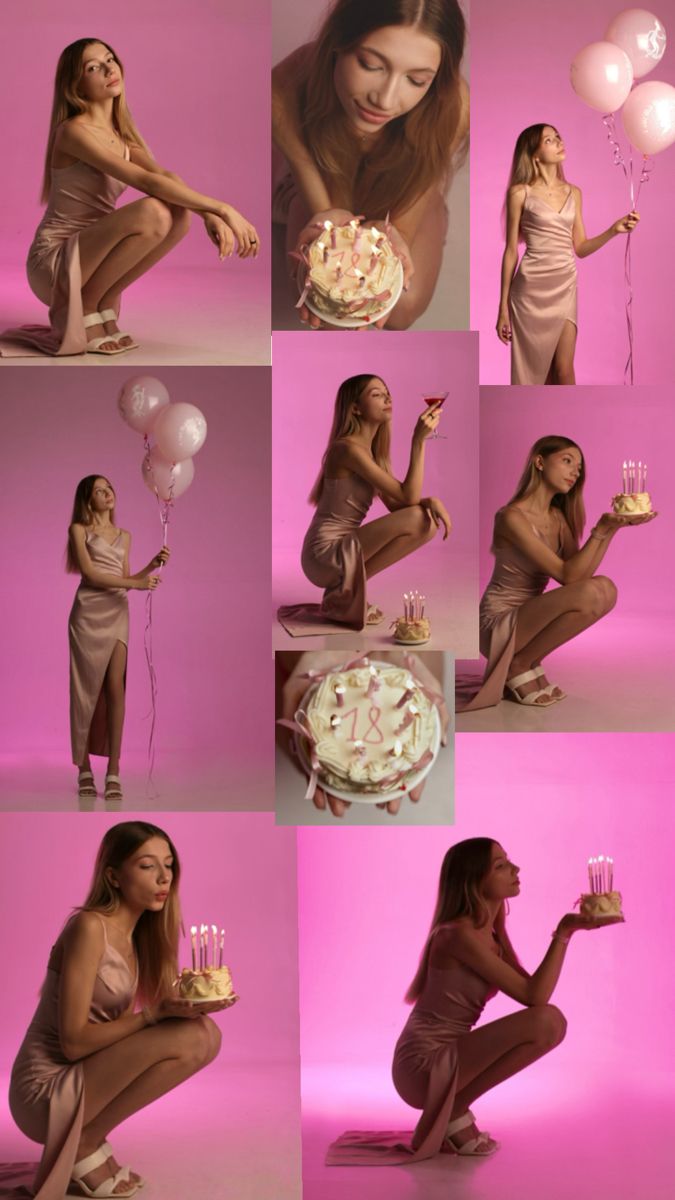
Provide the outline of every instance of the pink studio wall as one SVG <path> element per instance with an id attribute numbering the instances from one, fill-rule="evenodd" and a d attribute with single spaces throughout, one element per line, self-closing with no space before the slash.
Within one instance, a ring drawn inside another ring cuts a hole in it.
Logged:
<path id="1" fill-rule="evenodd" d="M 662 937 L 675 918 L 670 862 L 675 825 L 672 802 L 675 746 L 671 735 L 550 735 L 544 756 L 538 735 L 481 735 L 457 739 L 456 822 L 452 829 L 344 829 L 337 839 L 331 830 L 302 829 L 298 831 L 301 1037 L 302 1071 L 316 1072 L 324 1086 L 309 1105 L 338 1113 L 338 1122 L 355 1115 L 360 1128 L 406 1128 L 415 1123 L 414 1113 L 396 1100 L 389 1073 L 394 1044 L 409 1011 L 402 998 L 414 973 L 431 920 L 442 858 L 448 846 L 468 836 L 496 837 L 521 868 L 522 894 L 512 905 L 508 931 L 527 970 L 536 968 L 548 946 L 551 930 L 586 887 L 589 855 L 606 852 L 615 858 L 615 883 L 623 895 L 626 924 L 574 937 L 553 1001 L 567 1015 L 569 1026 L 566 1042 L 547 1059 L 495 1090 L 483 1102 L 494 1125 L 514 1102 L 522 1113 L 536 1104 L 544 1111 L 583 1101 L 672 1089 L 669 1066 L 675 1051 L 675 1034 L 669 1001 L 675 982 L 675 966 Z M 517 1010 L 516 1003 L 500 995 L 488 1003 L 483 1022 Z M 364 1098 L 358 1088 L 365 1075 L 372 1082 Z M 345 1068 L 346 1086 L 336 1076 Z"/>
<path id="2" fill-rule="evenodd" d="M 619 0 L 599 0 L 591 7 L 583 0 L 543 5 L 536 0 L 514 0 L 509 4 L 477 4 L 472 15 L 474 45 L 471 130 L 472 209 L 472 327 L 481 333 L 481 383 L 509 383 L 509 351 L 496 336 L 502 246 L 501 211 L 515 141 L 520 131 L 532 123 L 551 122 L 561 131 L 566 147 L 565 175 L 582 189 L 585 226 L 590 236 L 601 232 L 630 209 L 629 192 L 621 168 L 614 166 L 601 115 L 577 98 L 568 79 L 571 60 L 586 43 L 602 40 L 612 17 L 630 5 Z M 675 268 L 675 241 L 672 235 L 672 195 L 675 184 L 675 146 L 654 157 L 652 180 L 643 186 L 639 207 L 643 221 L 633 239 L 635 383 L 659 383 L 672 376 L 675 365 L 675 345 L 672 338 L 672 279 Z M 624 238 L 620 236 L 588 259 L 577 261 L 579 276 L 579 334 L 576 359 L 578 383 L 621 383 L 627 352 L 623 276 Z M 675 11 L 671 0 L 642 5 L 659 16 L 666 28 L 670 43 L 661 62 L 644 81 L 655 79 L 675 84 Z M 625 158 L 627 145 L 619 113 L 616 123 Z"/>
<path id="3" fill-rule="evenodd" d="M 261 289 L 269 289 L 267 272 L 259 269 L 266 264 L 269 184 L 269 4 L 264 0 L 241 4 L 233 0 L 198 0 L 187 9 L 182 0 L 121 0 L 100 10 L 84 0 L 72 0 L 65 6 L 56 6 L 49 0 L 11 1 L 3 6 L 3 48 L 0 55 L 6 97 L 13 97 L 12 118 L 4 132 L 3 215 L 0 237 L 0 261 L 15 266 L 24 261 L 42 210 L 38 202 L 56 62 L 63 47 L 83 36 L 101 37 L 115 48 L 124 63 L 128 103 L 139 127 L 160 165 L 178 173 L 193 188 L 231 203 L 256 224 L 261 234 L 264 257 L 256 266 Z M 196 217 L 190 234 L 171 255 L 172 266 L 218 267 L 217 252 Z M 250 274 L 251 264 L 233 259 L 226 264 L 228 275 L 241 271 Z M 138 196 L 133 192 L 124 195 L 123 203 Z"/>
<path id="4" fill-rule="evenodd" d="M 228 1062 L 278 1062 L 298 1059 L 297 936 L 294 833 L 275 828 L 272 814 L 205 814 L 172 813 L 151 815 L 150 820 L 171 836 L 181 861 L 181 904 L 187 935 L 180 944 L 179 966 L 190 966 L 189 926 L 203 921 L 225 927 L 224 961 L 230 966 L 240 1003 L 215 1017 L 223 1034 L 222 1052 L 216 1063 L 224 1073 Z M 85 899 L 98 846 L 106 830 L 120 820 L 148 820 L 148 814 L 49 814 L 4 813 L 0 818 L 0 896 L 4 913 L 12 913 L 0 930 L 3 962 L 10 963 L 22 985 L 6 997 L 0 1055 L 0 1075 L 7 1076 L 36 1004 L 50 949 L 72 909 Z"/>
<path id="5" fill-rule="evenodd" d="M 481 588 L 488 582 L 495 561 L 490 552 L 494 514 L 513 495 L 531 445 L 540 437 L 555 432 L 579 443 L 586 460 L 587 478 L 584 493 L 587 516 L 585 537 L 603 512 L 609 511 L 611 497 L 621 490 L 622 462 L 630 457 L 648 463 L 648 488 L 659 517 L 647 526 L 618 530 L 599 571 L 613 579 L 619 589 L 618 610 L 672 621 L 672 591 L 675 575 L 672 560 L 672 522 L 667 493 L 671 469 L 670 452 L 675 425 L 671 396 L 664 388 L 638 388 L 628 392 L 619 386 L 602 388 L 548 389 L 545 400 L 540 389 L 481 389 L 480 534 L 480 560 Z"/>
<path id="6" fill-rule="evenodd" d="M 381 374 L 393 396 L 392 459 L 394 474 L 401 479 L 407 470 L 412 432 L 417 418 L 425 408 L 421 395 L 438 387 L 450 391 L 438 431 L 447 439 L 426 443 L 424 494 L 440 496 L 451 514 L 453 529 L 449 543 L 437 538 L 424 550 L 425 560 L 434 560 L 436 571 L 446 570 L 451 578 L 459 563 L 464 577 L 474 578 L 477 500 L 476 449 L 477 427 L 477 339 L 473 333 L 442 335 L 423 332 L 347 337 L 326 332 L 316 339 L 309 333 L 274 333 L 273 430 L 274 461 L 273 482 L 273 553 L 295 552 L 299 564 L 302 541 L 313 512 L 307 500 L 328 441 L 337 389 L 344 378 L 361 373 Z M 367 521 L 386 514 L 386 508 L 377 499 L 370 510 Z"/>
<path id="7" fill-rule="evenodd" d="M 189 490 L 175 502 L 168 531 L 172 558 L 153 597 L 154 660 L 159 682 L 157 738 L 158 766 L 165 751 L 194 751 L 231 767 L 264 760 L 257 721 L 272 723 L 272 695 L 268 695 L 269 653 L 257 635 L 269 611 L 269 370 L 262 368 L 230 368 L 227 372 L 208 368 L 162 368 L 157 373 L 174 401 L 191 401 L 204 412 L 208 425 L 207 440 L 195 459 L 195 478 Z M 79 577 L 64 573 L 63 556 L 76 482 L 97 470 L 108 476 L 117 492 L 116 521 L 132 532 L 132 571 L 137 571 L 157 553 L 162 539 L 156 499 L 141 481 L 142 436 L 133 432 L 118 415 L 117 398 L 122 383 L 140 372 L 111 368 L 103 380 L 73 369 L 40 375 L 27 387 L 28 376 L 19 368 L 3 372 L 2 433 L 6 448 L 3 482 L 5 562 L 2 595 L 5 638 L 1 716 L 3 748 L 21 757 L 43 752 L 62 754 L 64 765 L 69 762 L 67 619 Z M 148 733 L 149 683 L 143 648 L 146 592 L 129 592 L 130 634 L 124 750 L 145 753 Z"/>

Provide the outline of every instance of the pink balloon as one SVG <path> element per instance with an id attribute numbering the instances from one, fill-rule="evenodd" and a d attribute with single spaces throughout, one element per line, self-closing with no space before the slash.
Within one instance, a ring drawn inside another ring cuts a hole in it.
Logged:
<path id="1" fill-rule="evenodd" d="M 118 409 L 125 422 L 135 431 L 147 434 L 151 431 L 161 410 L 171 403 L 167 389 L 158 379 L 148 376 L 138 376 L 125 381 L 118 398 Z"/>
<path id="2" fill-rule="evenodd" d="M 195 471 L 194 464 L 191 458 L 173 463 L 164 458 L 156 445 L 142 461 L 142 476 L 147 487 L 153 492 L 157 491 L 161 500 L 166 501 L 177 498 L 185 492 L 193 481 Z"/>
<path id="3" fill-rule="evenodd" d="M 633 69 L 629 58 L 625 51 L 609 41 L 591 43 L 581 50 L 572 61 L 570 72 L 572 87 L 580 98 L 591 107 L 603 113 L 614 112 L 622 106 L 629 94 L 633 81 Z"/>
<path id="4" fill-rule="evenodd" d="M 628 56 L 632 65 L 635 79 L 641 78 L 650 72 L 662 59 L 666 46 L 666 31 L 659 19 L 652 12 L 639 8 L 631 8 L 620 13 L 612 20 L 605 34 L 606 40 L 619 46 Z"/>
<path id="5" fill-rule="evenodd" d="M 200 450 L 206 438 L 207 426 L 205 418 L 199 409 L 191 404 L 182 402 L 170 405 L 160 413 L 153 430 L 157 445 L 167 460 L 178 462 L 190 458 Z"/>
<path id="6" fill-rule="evenodd" d="M 628 98 L 622 112 L 622 120 L 627 137 L 633 146 L 646 155 L 654 155 L 664 150 L 675 141 L 675 87 L 664 82 L 650 81 L 637 86 Z"/>

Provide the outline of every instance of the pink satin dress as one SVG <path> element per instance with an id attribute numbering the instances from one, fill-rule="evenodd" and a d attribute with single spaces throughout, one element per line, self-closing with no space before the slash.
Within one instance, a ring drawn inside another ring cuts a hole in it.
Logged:
<path id="1" fill-rule="evenodd" d="M 108 755 L 107 706 L 103 682 L 112 654 L 118 641 L 128 646 L 129 619 L 126 589 L 92 587 L 83 580 L 77 590 L 69 618 L 70 674 L 70 717 L 72 760 L 78 766 L 82 763 L 86 752 L 99 755 Z M 95 567 L 112 575 L 123 576 L 125 554 L 120 531 L 111 546 L 97 533 L 87 531 L 85 539 L 89 554 Z"/>
<path id="2" fill-rule="evenodd" d="M 367 612 L 365 560 L 356 531 L 362 523 L 372 503 L 374 494 L 372 486 L 355 473 L 345 478 L 325 479 L 317 508 L 304 540 L 301 557 L 302 568 L 310 582 L 324 589 L 322 605 L 305 605 L 285 606 L 278 610 L 278 618 L 292 636 L 339 632 L 339 625 L 362 631 L 365 625 Z"/>
<path id="3" fill-rule="evenodd" d="M 571 187 L 560 211 L 555 212 L 536 191 L 527 186 L 520 228 L 526 247 L 511 285 L 509 300 L 512 333 L 511 350 L 511 383 L 517 385 L 536 385 L 545 384 L 566 320 L 577 326 L 577 277 L 573 235 L 576 205 Z"/>
<path id="4" fill-rule="evenodd" d="M 510 674 L 510 666 L 515 650 L 516 629 L 519 610 L 526 601 L 542 594 L 550 581 L 550 577 L 537 569 L 529 558 L 511 542 L 500 542 L 495 538 L 491 550 L 495 558 L 494 571 L 480 602 L 479 615 L 479 650 L 487 661 L 484 677 L 477 694 L 469 681 L 458 680 L 458 700 L 455 711 L 461 712 L 496 706 L 503 697 L 506 680 Z M 554 552 L 561 556 L 563 547 L 561 525 L 557 546 Z M 532 525 L 533 532 L 544 542 L 542 534 Z"/>
<path id="5" fill-rule="evenodd" d="M 36 297 L 49 307 L 49 326 L 29 326 L 5 331 L 0 338 L 0 355 L 14 357 L 41 354 L 56 356 L 79 354 L 86 351 L 87 341 L 83 320 L 79 244 L 79 233 L 116 209 L 116 202 L 127 187 L 122 182 L 79 160 L 69 166 L 51 169 L 51 184 L 48 204 L 29 251 L 27 263 L 28 282 Z M 124 160 L 130 160 L 129 146 L 125 145 Z"/>
<path id="6" fill-rule="evenodd" d="M 76 1158 L 84 1111 L 84 1075 L 81 1061 L 69 1062 L 61 1049 L 59 1030 L 60 938 L 52 949 L 39 1002 L 12 1069 L 9 1102 L 13 1118 L 23 1135 L 45 1146 L 34 1184 L 35 1200 L 63 1200 Z M 115 1020 L 131 1008 L 137 989 L 137 973 L 132 975 L 124 957 L 108 943 L 105 921 L 101 918 L 105 939 L 104 951 L 98 966 L 89 1015 L 89 1022 L 100 1023 Z"/>
<path id="7" fill-rule="evenodd" d="M 404 1027 L 395 1048 L 392 1075 L 395 1088 L 405 1102 L 422 1113 L 414 1133 L 349 1131 L 330 1146 L 326 1160 L 327 1165 L 401 1165 L 429 1158 L 441 1151 L 455 1100 L 458 1072 L 457 1040 L 476 1025 L 488 1000 L 497 993 L 489 984 L 464 964 L 457 961 L 447 968 L 428 967 L 424 987 Z"/>

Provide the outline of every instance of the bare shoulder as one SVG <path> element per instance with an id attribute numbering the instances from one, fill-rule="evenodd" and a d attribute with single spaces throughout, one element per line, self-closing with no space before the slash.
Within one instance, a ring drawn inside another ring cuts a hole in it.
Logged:
<path id="1" fill-rule="evenodd" d="M 64 941 L 73 946 L 88 947 L 95 951 L 103 947 L 104 941 L 104 931 L 100 915 L 92 911 L 79 910 L 68 921 L 63 932 Z"/>
<path id="2" fill-rule="evenodd" d="M 130 543 L 131 539 L 131 534 L 128 530 L 120 528 L 119 531 L 122 540 L 127 543 Z"/>
<path id="3" fill-rule="evenodd" d="M 519 202 L 524 200 L 527 189 L 527 185 L 523 183 L 516 183 L 509 187 L 507 195 L 510 202 Z"/>
<path id="4" fill-rule="evenodd" d="M 74 537 L 79 538 L 83 538 L 86 533 L 86 526 L 80 522 L 75 522 L 70 524 L 69 529 L 69 534 Z"/>
<path id="5" fill-rule="evenodd" d="M 443 960 L 455 957 L 457 950 L 472 943 L 474 932 L 473 927 L 469 921 L 461 918 L 455 921 L 440 926 L 435 932 L 432 939 L 432 958 L 436 965 L 443 965 Z"/>
<path id="6" fill-rule="evenodd" d="M 582 198 L 582 192 L 579 186 L 567 180 L 568 185 L 576 199 L 581 200 Z"/>

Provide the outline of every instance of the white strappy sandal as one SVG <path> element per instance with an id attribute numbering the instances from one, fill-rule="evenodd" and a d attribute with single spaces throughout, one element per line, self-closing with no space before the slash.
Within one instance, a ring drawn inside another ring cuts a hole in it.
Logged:
<path id="1" fill-rule="evenodd" d="M 487 1157 L 495 1153 L 500 1147 L 500 1143 L 491 1138 L 488 1132 L 479 1132 L 477 1136 L 472 1138 L 460 1145 L 456 1145 L 453 1139 L 454 1134 L 475 1123 L 474 1114 L 469 1110 L 462 1116 L 449 1123 L 445 1133 L 444 1142 L 459 1156 Z"/>
<path id="2" fill-rule="evenodd" d="M 545 708 L 557 702 L 557 698 L 552 696 L 550 692 L 544 688 L 522 695 L 516 690 L 522 685 L 538 679 L 543 673 L 542 668 L 536 668 L 512 677 L 506 680 L 506 687 L 516 701 L 521 704 L 541 708 Z M 539 704 L 539 697 L 547 697 L 545 702 Z"/>
<path id="3" fill-rule="evenodd" d="M 114 1152 L 109 1142 L 105 1140 L 98 1149 L 105 1153 L 107 1158 L 114 1157 Z M 137 1175 L 137 1179 L 131 1182 L 135 1184 L 138 1189 L 140 1189 L 146 1185 L 146 1178 Z M 124 1166 L 121 1169 L 129 1171 L 129 1175 L 131 1175 L 131 1168 Z"/>
<path id="4" fill-rule="evenodd" d="M 105 1179 L 95 1188 L 90 1188 L 83 1177 L 108 1161 L 109 1155 L 100 1147 L 99 1149 L 74 1164 L 71 1173 L 71 1183 L 76 1184 L 81 1191 L 67 1193 L 66 1200 L 81 1200 L 82 1196 L 102 1200 L 121 1200 L 121 1197 L 132 1197 L 138 1190 L 138 1185 L 134 1184 L 127 1190 L 121 1193 L 116 1193 L 114 1189 L 121 1182 L 130 1182 L 130 1175 L 129 1168 L 123 1167 L 113 1176 Z"/>
<path id="5" fill-rule="evenodd" d="M 120 776 L 112 774 L 105 775 L 104 796 L 104 801 L 119 801 L 124 800 Z"/>
<path id="6" fill-rule="evenodd" d="M 139 348 L 139 345 L 134 340 L 131 334 L 120 332 L 111 335 L 115 340 L 125 338 L 131 338 L 131 344 L 119 348 L 124 351 Z M 105 309 L 100 311 L 100 316 L 103 322 L 117 322 L 118 316 L 113 309 Z"/>
<path id="7" fill-rule="evenodd" d="M 106 356 L 110 356 L 124 352 L 128 348 L 118 346 L 116 342 L 116 335 L 106 335 L 93 339 L 87 342 L 86 351 L 89 353 L 96 353 Z M 83 318 L 83 324 L 86 329 L 103 323 L 101 314 L 96 312 L 85 315 Z M 115 345 L 116 349 L 101 349 L 103 345 L 111 342 Z"/>
<path id="8" fill-rule="evenodd" d="M 550 695 L 555 702 L 565 699 L 567 695 L 558 685 L 547 683 L 543 689 L 546 693 Z M 545 677 L 545 672 L 543 667 L 540 666 L 532 668 L 538 677 Z M 559 694 L 557 695 L 553 695 L 556 690 Z"/>
<path id="9" fill-rule="evenodd" d="M 95 799 L 97 795 L 93 773 L 89 770 L 80 770 L 77 777 L 78 797 L 81 799 Z"/>

